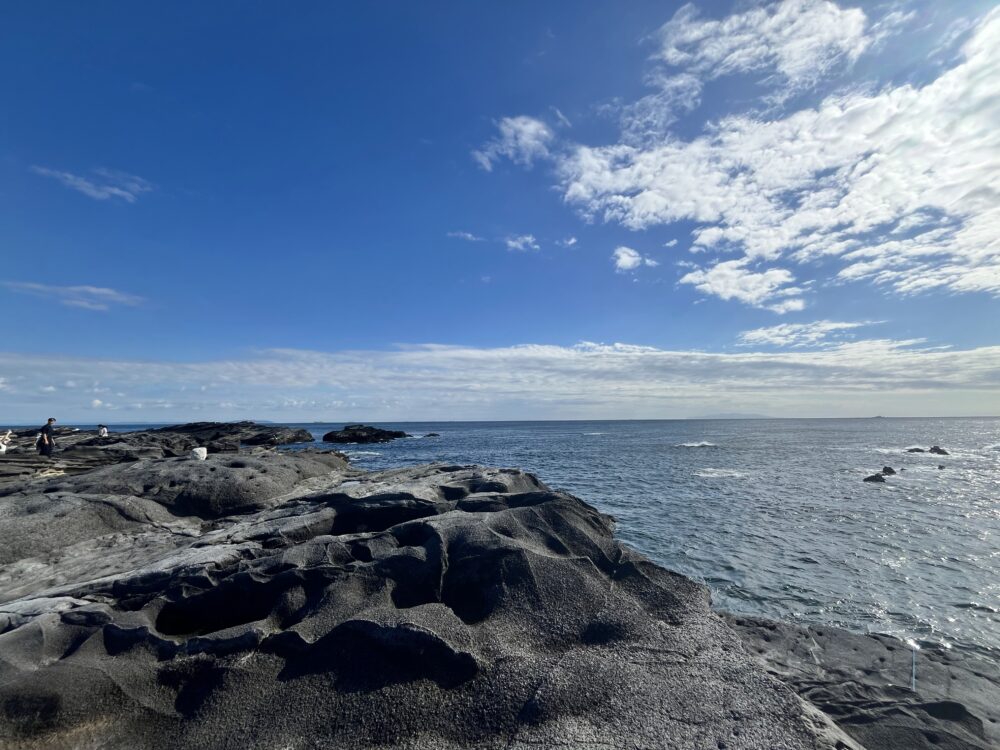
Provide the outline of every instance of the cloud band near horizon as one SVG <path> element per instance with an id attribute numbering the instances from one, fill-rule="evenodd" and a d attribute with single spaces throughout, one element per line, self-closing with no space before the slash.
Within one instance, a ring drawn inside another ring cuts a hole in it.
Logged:
<path id="1" fill-rule="evenodd" d="M 763 412 L 775 417 L 903 415 L 948 416 L 1000 414 L 1000 345 L 962 350 L 927 346 L 918 340 L 873 339 L 832 344 L 815 350 L 732 352 L 675 351 L 625 344 L 529 345 L 489 348 L 425 344 L 380 351 L 321 352 L 283 349 L 258 351 L 245 358 L 189 363 L 91 359 L 0 353 L 0 419 L 12 424 L 31 424 L 53 414 L 64 422 L 123 421 L 171 421 L 250 418 L 292 421 L 407 420 L 684 418 L 719 412 Z"/>

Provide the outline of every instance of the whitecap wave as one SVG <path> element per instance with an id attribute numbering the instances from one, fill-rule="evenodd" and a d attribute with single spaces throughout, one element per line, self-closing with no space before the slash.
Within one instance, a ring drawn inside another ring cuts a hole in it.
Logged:
<path id="1" fill-rule="evenodd" d="M 699 442 L 689 442 L 677 444 L 675 447 L 684 448 L 705 448 L 709 447 L 713 448 L 718 447 L 717 444 L 705 441 Z"/>
<path id="2" fill-rule="evenodd" d="M 604 432 L 586 432 L 582 434 L 588 436 L 596 436 L 605 435 L 608 433 Z"/>
<path id="3" fill-rule="evenodd" d="M 346 455 L 351 458 L 375 457 L 383 455 L 379 452 L 373 451 L 345 451 Z"/>
<path id="4" fill-rule="evenodd" d="M 694 472 L 694 476 L 705 478 L 741 478 L 745 477 L 745 474 L 734 470 L 710 468 L 704 468 Z"/>

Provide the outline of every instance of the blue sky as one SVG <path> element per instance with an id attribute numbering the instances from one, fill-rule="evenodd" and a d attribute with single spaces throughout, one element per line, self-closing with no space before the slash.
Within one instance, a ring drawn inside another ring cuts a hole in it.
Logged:
<path id="1" fill-rule="evenodd" d="M 0 420 L 31 423 L 51 413 L 73 422 L 261 417 L 287 420 L 686 417 L 724 411 L 806 416 L 1000 413 L 1000 127 L 1000 13 L 983 1 L 863 3 L 784 0 L 777 2 L 512 3 L 234 4 L 34 3 L 8 9 L 0 36 L 0 258 L 0 302 L 5 309 L 0 348 Z"/>

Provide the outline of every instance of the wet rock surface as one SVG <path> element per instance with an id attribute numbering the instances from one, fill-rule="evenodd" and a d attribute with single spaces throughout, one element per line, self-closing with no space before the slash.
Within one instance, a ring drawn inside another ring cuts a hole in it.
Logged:
<path id="1" fill-rule="evenodd" d="M 858 746 L 748 653 L 735 631 L 710 609 L 706 588 L 653 564 L 615 540 L 610 517 L 518 470 L 433 465 L 366 474 L 352 469 L 336 454 L 307 451 L 212 454 L 204 461 L 176 458 L 144 459 L 72 477 L 38 478 L 3 489 L 0 503 L 0 746 L 40 748 L 266 748 L 347 747 L 438 748 L 849 748 Z"/>
<path id="2" fill-rule="evenodd" d="M 842 729 L 867 748 L 893 750 L 920 750 L 932 748 L 955 750 L 979 750 L 1000 747 L 1000 668 L 995 661 L 979 658 L 973 654 L 923 644 L 916 656 L 916 690 L 911 690 L 913 654 L 908 645 L 888 636 L 854 634 L 835 628 L 814 626 L 804 627 L 757 618 L 727 615 L 727 620 L 772 673 L 835 720 Z"/>

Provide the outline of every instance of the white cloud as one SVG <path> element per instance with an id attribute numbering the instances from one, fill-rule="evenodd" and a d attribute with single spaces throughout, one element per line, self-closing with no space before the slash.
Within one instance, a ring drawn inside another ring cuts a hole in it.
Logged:
<path id="1" fill-rule="evenodd" d="M 748 116 L 730 116 L 708 127 L 705 134 L 689 141 L 670 136 L 639 146 L 624 142 L 602 147 L 579 146 L 559 158 L 558 173 L 565 200 L 581 209 L 584 215 L 637 229 L 683 221 L 696 222 L 694 250 L 744 254 L 737 263 L 726 261 L 687 280 L 710 293 L 732 287 L 713 282 L 754 260 L 786 258 L 801 264 L 832 257 L 844 264 L 832 281 L 868 280 L 907 295 L 934 289 L 1000 294 L 1000 127 L 1000 12 L 998 8 L 984 17 L 963 48 L 963 59 L 928 84 L 889 87 L 873 93 L 828 96 L 816 107 L 769 120 Z M 723 51 L 704 52 L 699 45 L 710 41 L 705 27 L 691 40 L 666 44 L 666 57 L 694 65 L 745 65 L 740 56 L 732 61 Z M 791 280 L 788 270 L 757 275 L 753 293 L 732 292 L 728 298 L 759 304 Z M 765 54 L 783 75 L 810 80 L 795 47 Z M 831 48 L 850 58 L 862 45 L 852 30 Z M 781 6 L 811 8 L 817 3 L 785 3 Z M 802 302 L 780 302 L 787 311 Z M 772 10 L 756 9 L 747 13 L 771 15 Z M 929 216 L 936 217 L 930 226 L 920 224 Z"/>
<path id="2" fill-rule="evenodd" d="M 1000 346 L 960 350 L 925 347 L 914 341 L 867 340 L 842 343 L 817 350 L 723 353 L 677 351 L 623 344 L 606 345 L 587 343 L 569 347 L 538 345 L 486 348 L 434 345 L 407 346 L 392 350 L 323 353 L 297 350 L 268 350 L 245 359 L 185 363 L 55 357 L 0 353 L 0 372 L 8 388 L 0 393 L 0 410 L 10 422 L 34 423 L 39 412 L 52 412 L 63 422 L 92 420 L 89 405 L 72 392 L 40 394 L 30 385 L 41 371 L 58 380 L 99 381 L 130 398 L 100 408 L 114 408 L 121 419 L 158 421 L 181 419 L 391 420 L 440 418 L 469 419 L 684 417 L 724 410 L 766 413 L 778 416 L 861 416 L 875 414 L 983 414 L 1000 412 Z"/>
<path id="3" fill-rule="evenodd" d="M 510 251 L 524 252 L 529 251 L 536 251 L 541 248 L 533 234 L 526 234 L 524 235 L 514 235 L 506 237 L 504 241 L 507 248 Z"/>
<path id="4" fill-rule="evenodd" d="M 839 322 L 823 320 L 809 323 L 783 324 L 755 329 L 742 332 L 738 338 L 741 346 L 758 346 L 762 345 L 786 347 L 832 346 L 831 337 L 862 327 L 873 325 L 874 321 L 850 322 Z"/>
<path id="5" fill-rule="evenodd" d="M 564 247 L 572 247 L 574 246 L 579 242 L 575 236 L 571 236 L 559 241 L 558 244 Z"/>
<path id="6" fill-rule="evenodd" d="M 530 167 L 535 160 L 549 157 L 549 147 L 554 137 L 552 130 L 540 120 L 526 116 L 503 117 L 497 125 L 499 134 L 485 144 L 479 149 L 472 152 L 473 159 L 486 171 L 492 171 L 494 164 L 504 157 L 517 164 Z"/>
<path id="7" fill-rule="evenodd" d="M 663 244 L 663 247 L 670 248 L 674 247 L 678 244 L 678 240 L 676 239 L 671 239 Z"/>
<path id="8" fill-rule="evenodd" d="M 52 300 L 62 305 L 96 311 L 106 311 L 116 305 L 137 306 L 144 302 L 143 298 L 109 288 L 84 285 L 72 286 L 57 286 L 27 282 L 0 282 L 0 286 L 14 292 L 27 294 Z"/>
<path id="9" fill-rule="evenodd" d="M 558 107 L 552 106 L 551 108 L 557 119 L 560 125 L 564 127 L 571 128 L 572 126 L 571 122 Z"/>
<path id="10" fill-rule="evenodd" d="M 453 231 L 447 233 L 447 237 L 457 239 L 474 242 L 484 241 L 486 239 L 472 233 L 464 231 Z"/>
<path id="11" fill-rule="evenodd" d="M 702 78 L 711 79 L 726 75 L 772 70 L 781 77 L 782 87 L 796 89 L 812 85 L 840 63 L 856 60 L 872 41 L 866 34 L 866 15 L 860 8 L 843 9 L 829 0 L 783 0 L 749 9 L 720 20 L 699 18 L 697 9 L 691 4 L 685 5 L 660 30 L 657 57 L 668 65 L 681 68 Z"/>
<path id="12" fill-rule="evenodd" d="M 103 402 L 99 399 L 93 399 L 91 402 L 91 407 L 95 409 L 104 406 Z"/>
<path id="13" fill-rule="evenodd" d="M 658 262 L 650 258 L 643 256 L 635 250 L 626 246 L 620 246 L 614 250 L 611 258 L 615 267 L 616 271 L 621 272 L 633 271 L 642 266 L 654 267 L 659 265 Z"/>
<path id="14" fill-rule="evenodd" d="M 152 191 L 154 186 L 143 178 L 123 172 L 104 168 L 95 169 L 88 178 L 68 172 L 33 165 L 30 169 L 36 174 L 54 179 L 66 186 L 96 200 L 103 200 L 117 198 L 133 204 L 141 194 Z"/>
<path id="15" fill-rule="evenodd" d="M 708 269 L 698 268 L 689 272 L 680 279 L 680 283 L 691 284 L 704 294 L 715 295 L 724 300 L 737 300 L 747 304 L 781 313 L 804 309 L 804 302 L 798 297 L 803 289 L 791 285 L 795 279 L 787 269 L 771 268 L 759 272 L 748 269 L 746 260 L 733 260 L 718 263 Z"/>

